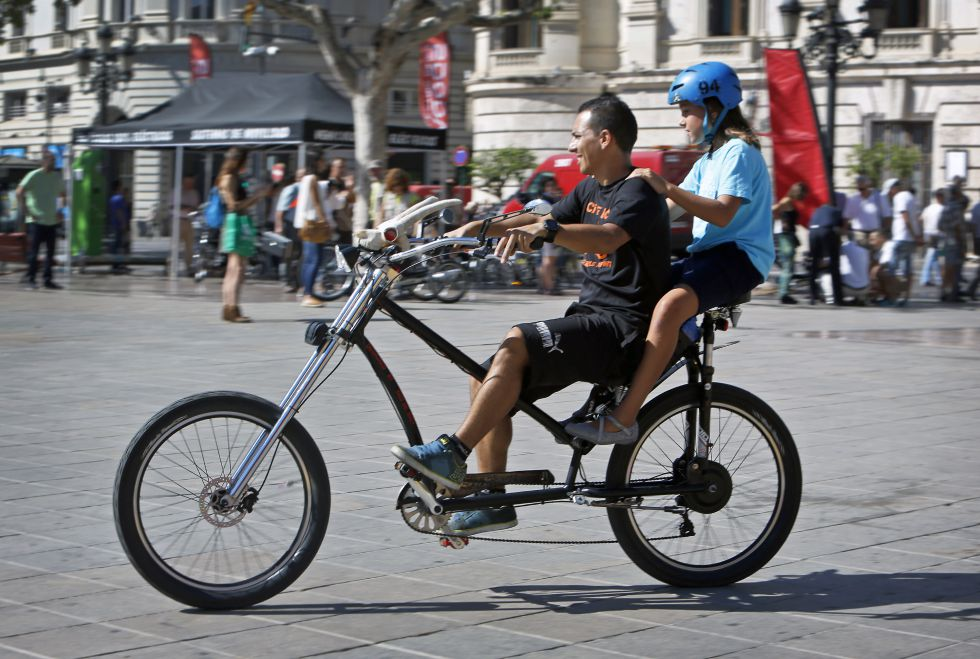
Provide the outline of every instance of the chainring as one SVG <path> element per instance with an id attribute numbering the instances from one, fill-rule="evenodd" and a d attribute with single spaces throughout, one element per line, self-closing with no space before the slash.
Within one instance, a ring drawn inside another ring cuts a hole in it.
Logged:
<path id="1" fill-rule="evenodd" d="M 435 515 L 428 511 L 424 503 L 417 497 L 409 484 L 405 484 L 400 491 L 396 501 L 396 507 L 400 512 L 406 524 L 415 531 L 431 534 L 437 533 L 449 520 L 450 514 Z"/>

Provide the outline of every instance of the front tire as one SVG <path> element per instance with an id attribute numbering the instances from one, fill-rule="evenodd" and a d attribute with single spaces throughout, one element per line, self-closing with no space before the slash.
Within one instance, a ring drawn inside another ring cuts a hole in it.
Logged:
<path id="1" fill-rule="evenodd" d="M 801 499 L 802 479 L 797 449 L 787 428 L 775 412 L 760 399 L 746 391 L 724 384 L 712 383 L 711 447 L 708 459 L 725 467 L 732 481 L 731 496 L 723 508 L 707 515 L 689 508 L 683 498 L 672 495 L 644 499 L 643 506 L 661 510 L 626 508 L 607 510 L 612 529 L 623 550 L 641 569 L 662 582 L 681 587 L 715 587 L 731 584 L 748 577 L 767 564 L 784 543 L 793 526 Z M 607 483 L 614 487 L 637 481 L 671 479 L 675 461 L 684 455 L 686 419 L 698 406 L 698 385 L 687 385 L 668 391 L 647 404 L 641 414 L 639 440 L 633 445 L 615 447 L 608 462 Z M 692 537 L 677 537 L 682 518 L 675 510 L 684 508 L 695 529 Z M 675 512 L 664 512 L 664 507 L 673 507 Z"/>
<path id="2" fill-rule="evenodd" d="M 132 564 L 147 581 L 165 595 L 190 606 L 215 609 L 245 608 L 279 593 L 300 576 L 315 556 L 326 531 L 330 505 L 329 482 L 324 462 L 312 438 L 295 419 L 288 424 L 249 485 L 258 491 L 250 511 L 240 509 L 220 513 L 209 503 L 211 494 L 227 486 L 236 464 L 262 431 L 268 431 L 279 416 L 279 407 L 264 399 L 235 392 L 209 392 L 182 399 L 157 414 L 137 433 L 124 454 L 117 473 L 114 494 L 115 519 L 118 536 Z"/>

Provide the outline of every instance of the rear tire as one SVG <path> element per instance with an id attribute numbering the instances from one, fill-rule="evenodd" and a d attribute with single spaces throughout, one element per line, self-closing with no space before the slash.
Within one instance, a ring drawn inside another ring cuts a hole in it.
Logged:
<path id="1" fill-rule="evenodd" d="M 608 509 L 612 529 L 623 550 L 639 567 L 658 580 L 680 587 L 717 587 L 741 581 L 766 565 L 782 546 L 793 526 L 801 499 L 802 475 L 796 447 L 785 424 L 769 406 L 747 391 L 715 382 L 712 386 L 710 459 L 725 468 L 732 480 L 731 495 L 724 507 L 708 515 L 690 510 L 682 496 L 648 497 L 642 505 L 653 507 L 679 506 L 686 509 L 696 535 L 659 540 L 646 539 L 679 534 L 681 515 L 660 510 Z M 698 407 L 698 385 L 687 385 L 668 391 L 647 404 L 640 414 L 640 439 L 633 445 L 614 447 L 608 464 L 607 483 L 613 487 L 636 481 L 670 479 L 675 461 L 684 454 L 687 412 Z"/>
<path id="2" fill-rule="evenodd" d="M 437 298 L 444 303 L 456 303 L 468 292 L 470 285 L 469 276 L 464 264 L 456 261 L 447 261 L 436 266 L 430 276 L 439 280 L 440 285 L 436 294 Z"/>
<path id="3" fill-rule="evenodd" d="M 259 492 L 251 510 L 217 511 L 209 503 L 210 495 L 228 485 L 230 473 L 260 432 L 270 429 L 279 416 L 279 408 L 267 400 L 236 392 L 209 392 L 188 397 L 169 406 L 149 420 L 130 443 L 118 468 L 114 493 L 114 510 L 118 536 L 132 564 L 149 583 L 165 595 L 190 606 L 217 610 L 247 607 L 276 595 L 298 578 L 314 558 L 324 536 L 329 515 L 330 501 L 328 476 L 320 452 L 306 430 L 294 419 L 284 428 L 278 444 L 261 465 L 251 485 Z"/>

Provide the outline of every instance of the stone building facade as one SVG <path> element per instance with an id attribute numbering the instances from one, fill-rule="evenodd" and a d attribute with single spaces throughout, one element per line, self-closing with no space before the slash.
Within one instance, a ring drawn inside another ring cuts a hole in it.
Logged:
<path id="1" fill-rule="evenodd" d="M 276 35 L 265 39 L 280 50 L 264 60 L 241 55 L 245 28 L 241 12 L 246 0 L 84 0 L 78 5 L 57 13 L 51 2 L 35 1 L 35 13 L 28 16 L 22 32 L 7 26 L 0 48 L 0 95 L 3 105 L 0 121 L 0 152 L 36 157 L 47 145 L 59 149 L 71 143 L 71 129 L 94 125 L 100 111 L 95 97 L 79 77 L 74 50 L 84 43 L 96 47 L 96 30 L 104 20 L 115 30 L 117 46 L 126 35 L 133 36 L 137 50 L 132 80 L 109 97 L 108 121 L 137 116 L 176 95 L 189 84 L 188 34 L 201 34 L 211 47 L 213 73 L 265 70 L 265 75 L 321 71 L 330 83 L 322 56 L 314 44 L 290 38 L 310 36 L 299 26 L 279 22 L 273 13 L 253 18 L 252 30 Z M 169 198 L 172 153 L 143 150 L 112 153 L 109 175 L 119 178 L 133 190 L 135 220 L 151 214 Z M 469 142 L 465 124 L 464 72 L 472 68 L 473 46 L 471 30 L 460 28 L 448 33 L 452 54 L 449 128 L 446 141 L 448 148 Z M 369 39 L 372 29 L 387 13 L 390 0 L 324 0 L 354 51 Z M 423 127 L 418 108 L 418 60 L 407 60 L 389 93 L 389 124 Z M 445 152 L 391 153 L 390 164 L 407 168 L 417 181 L 441 180 L 450 170 L 450 154 Z M 183 171 L 196 171 L 203 182 L 198 154 L 188 153 Z M 295 161 L 295 153 L 277 154 Z M 351 151 L 338 151 L 339 156 L 352 156 Z M 261 37 L 252 37 L 250 43 L 258 43 Z"/>
<path id="2" fill-rule="evenodd" d="M 676 110 L 666 104 L 666 88 L 684 66 L 711 59 L 729 62 L 742 77 L 745 98 L 743 108 L 761 132 L 768 128 L 769 116 L 763 48 L 788 48 L 778 7 L 783 0 L 560 0 L 550 19 L 526 24 L 517 29 L 477 31 L 475 68 L 468 80 L 474 150 L 520 145 L 531 147 L 542 157 L 566 149 L 572 114 L 580 102 L 605 90 L 620 94 L 635 110 L 641 129 L 637 148 L 683 143 Z M 917 145 L 923 157 L 911 181 L 924 197 L 928 188 L 944 184 L 952 168 L 966 160 L 968 188 L 980 188 L 980 2 L 976 0 L 892 0 L 888 27 L 881 33 L 873 59 L 851 58 L 838 75 L 835 135 L 835 183 L 841 191 L 854 189 L 848 161 L 854 144 L 870 145 L 878 141 Z M 824 121 L 827 100 L 826 75 L 817 64 L 806 62 L 820 121 Z M 805 14 L 825 3 L 802 0 L 804 18 L 792 46 L 799 46 L 807 34 Z M 841 0 L 841 15 L 846 19 L 858 19 L 861 0 Z M 484 0 L 487 6 L 507 7 L 514 0 Z"/>

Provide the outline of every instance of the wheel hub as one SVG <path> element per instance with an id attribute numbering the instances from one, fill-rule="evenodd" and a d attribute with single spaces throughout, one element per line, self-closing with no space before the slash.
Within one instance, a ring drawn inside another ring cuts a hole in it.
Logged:
<path id="1" fill-rule="evenodd" d="M 199 507 L 202 517 L 211 525 L 221 528 L 231 527 L 239 523 L 245 517 L 245 510 L 227 507 L 223 502 L 224 497 L 227 493 L 227 489 L 231 483 L 230 478 L 226 476 L 218 476 L 206 482 L 199 496 Z"/>
<path id="2" fill-rule="evenodd" d="M 704 514 L 710 514 L 721 510 L 729 501 L 732 491 L 732 481 L 727 469 L 719 463 L 706 461 L 700 465 L 700 478 L 706 488 L 699 492 L 687 493 L 683 495 L 685 505 L 691 510 Z"/>

